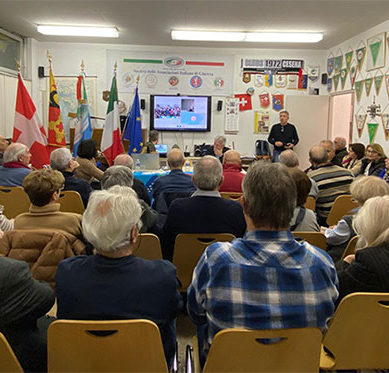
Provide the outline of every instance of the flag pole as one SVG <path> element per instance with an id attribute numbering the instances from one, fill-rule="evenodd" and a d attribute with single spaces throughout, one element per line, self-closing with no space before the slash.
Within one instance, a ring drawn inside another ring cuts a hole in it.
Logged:
<path id="1" fill-rule="evenodd" d="M 20 60 L 19 62 L 15 57 L 15 66 L 18 72 L 19 74 L 21 70 Z"/>

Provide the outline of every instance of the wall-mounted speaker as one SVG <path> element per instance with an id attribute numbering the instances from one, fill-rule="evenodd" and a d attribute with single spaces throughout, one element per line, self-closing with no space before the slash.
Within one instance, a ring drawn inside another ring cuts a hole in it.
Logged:
<path id="1" fill-rule="evenodd" d="M 217 103 L 217 111 L 221 111 L 222 109 L 223 101 L 219 100 Z"/>
<path id="2" fill-rule="evenodd" d="M 140 102 L 140 106 L 142 110 L 144 110 L 146 106 L 146 102 L 145 99 L 141 99 Z"/>
<path id="3" fill-rule="evenodd" d="M 323 84 L 327 84 L 327 81 L 328 77 L 326 73 L 323 73 L 321 76 L 321 83 Z"/>
<path id="4" fill-rule="evenodd" d="M 45 77 L 44 66 L 38 66 L 38 76 L 39 78 L 43 78 Z"/>

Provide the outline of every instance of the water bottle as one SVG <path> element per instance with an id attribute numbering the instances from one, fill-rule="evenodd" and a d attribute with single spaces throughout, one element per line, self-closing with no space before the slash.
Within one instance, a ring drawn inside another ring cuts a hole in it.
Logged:
<path id="1" fill-rule="evenodd" d="M 185 164 L 185 171 L 189 172 L 190 170 L 190 163 L 188 159 Z"/>
<path id="2" fill-rule="evenodd" d="M 140 170 L 141 166 L 141 163 L 139 159 L 137 159 L 136 162 L 136 167 L 135 165 L 136 170 Z"/>

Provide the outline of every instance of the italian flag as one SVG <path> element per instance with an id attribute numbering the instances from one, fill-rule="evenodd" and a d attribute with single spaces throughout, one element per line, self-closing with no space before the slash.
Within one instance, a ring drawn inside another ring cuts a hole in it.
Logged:
<path id="1" fill-rule="evenodd" d="M 112 82 L 107 112 L 102 136 L 101 145 L 101 150 L 104 154 L 106 158 L 109 165 L 112 165 L 116 156 L 124 152 L 123 146 L 120 137 L 120 117 L 118 103 L 118 98 L 116 78 L 116 74 L 115 72 Z"/>
<path id="2" fill-rule="evenodd" d="M 50 164 L 49 155 L 47 148 L 47 140 L 46 133 L 39 118 L 34 104 L 24 84 L 20 74 L 18 74 L 18 81 L 15 116 L 13 135 L 13 141 L 21 143 L 27 146 L 32 154 L 31 161 L 33 167 L 38 169 Z"/>

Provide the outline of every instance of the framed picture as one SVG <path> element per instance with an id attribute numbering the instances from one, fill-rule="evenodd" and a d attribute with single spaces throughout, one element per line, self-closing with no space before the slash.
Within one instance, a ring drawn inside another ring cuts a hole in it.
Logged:
<path id="1" fill-rule="evenodd" d="M 376 69 L 385 67 L 386 47 L 386 33 L 384 32 L 367 39 L 367 72 Z"/>

